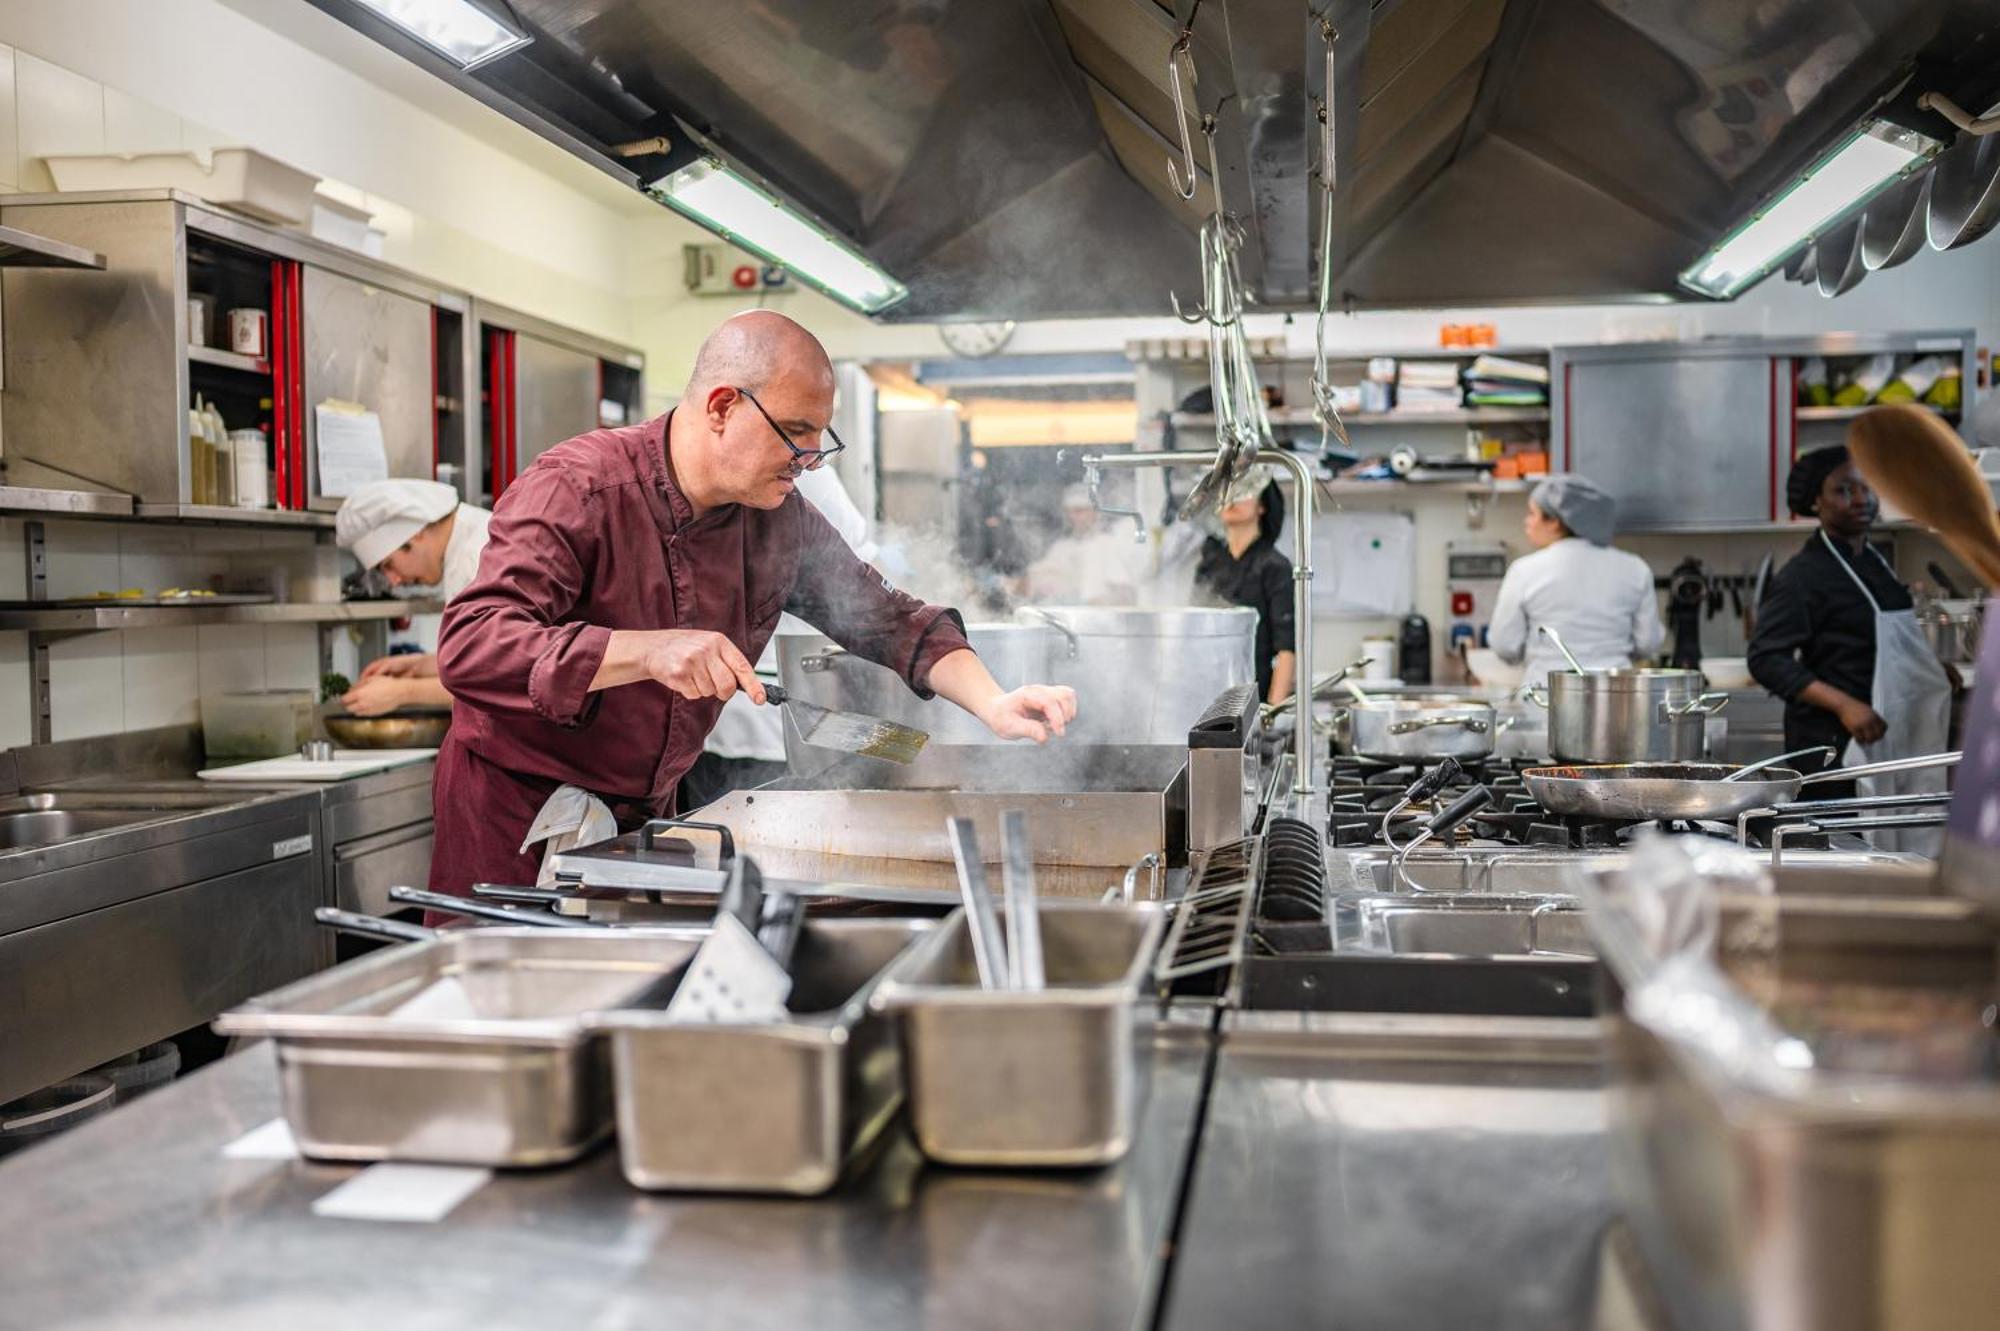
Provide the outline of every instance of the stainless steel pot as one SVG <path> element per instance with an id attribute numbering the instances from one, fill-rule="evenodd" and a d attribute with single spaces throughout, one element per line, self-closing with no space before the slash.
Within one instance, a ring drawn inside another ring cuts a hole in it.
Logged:
<path id="1" fill-rule="evenodd" d="M 1983 601 L 1961 600 L 1936 601 L 1920 607 L 1917 618 L 1921 629 L 1939 661 L 1948 664 L 1968 664 L 1976 658 L 1983 625 Z"/>
<path id="2" fill-rule="evenodd" d="M 1702 757 L 1705 721 L 1727 703 L 1727 693 L 1704 693 L 1702 677 L 1696 670 L 1634 668 L 1584 672 L 1550 671 L 1546 690 L 1550 751 L 1559 761 L 1596 764 L 1682 762 Z"/>
<path id="3" fill-rule="evenodd" d="M 1005 743 L 964 710 L 942 699 L 919 699 L 896 672 L 845 651 L 823 635 L 810 632 L 786 632 L 776 635 L 780 680 L 792 698 L 835 710 L 861 713 L 929 732 L 932 745 L 976 745 Z M 1045 626 L 1004 623 L 977 623 L 966 626 L 970 644 L 999 684 L 1006 689 L 1051 681 L 1051 658 L 1062 642 L 1055 631 Z M 804 746 L 795 726 L 784 727 L 787 761 L 794 771 L 815 770 L 826 763 L 826 753 Z"/>
<path id="4" fill-rule="evenodd" d="M 1491 704 L 1471 698 L 1432 697 L 1415 699 L 1375 699 L 1368 702 L 1355 702 L 1347 706 L 1347 721 L 1353 752 L 1369 760 L 1394 762 L 1432 762 L 1446 757 L 1480 759 L 1492 753 L 1496 732 L 1495 709 Z"/>
<path id="5" fill-rule="evenodd" d="M 1175 608 L 1050 606 L 1021 608 L 1016 614 L 1020 623 L 1046 625 L 1055 633 L 1049 682 L 1068 685 L 1078 692 L 1078 715 L 1069 732 L 1072 742 L 1130 744 L 1185 744 L 1189 728 L 1224 689 L 1255 680 L 1253 659 L 1257 612 L 1247 608 Z"/>

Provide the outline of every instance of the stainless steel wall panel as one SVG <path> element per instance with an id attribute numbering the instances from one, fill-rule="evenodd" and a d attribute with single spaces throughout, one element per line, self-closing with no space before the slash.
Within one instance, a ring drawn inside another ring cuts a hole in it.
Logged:
<path id="1" fill-rule="evenodd" d="M 304 380 L 309 507 L 326 510 L 339 508 L 339 499 L 321 496 L 315 407 L 329 399 L 360 404 L 380 415 L 390 476 L 428 478 L 432 476 L 434 405 L 430 307 L 419 300 L 309 264 L 304 270 Z"/>

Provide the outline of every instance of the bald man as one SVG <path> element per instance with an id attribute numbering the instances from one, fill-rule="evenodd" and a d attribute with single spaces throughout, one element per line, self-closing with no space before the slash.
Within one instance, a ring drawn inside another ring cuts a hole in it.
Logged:
<path id="1" fill-rule="evenodd" d="M 797 477 L 840 446 L 829 427 L 834 401 L 833 369 L 818 340 L 783 315 L 757 310 L 726 321 L 703 345 L 681 403 L 666 415 L 634 427 L 590 432 L 550 448 L 509 487 L 495 508 L 479 577 L 447 606 L 439 643 L 439 675 L 458 705 L 437 765 L 432 888 L 464 895 L 474 882 L 533 883 L 540 863 L 520 847 L 538 810 L 560 786 L 578 786 L 605 801 L 623 829 L 671 811 L 677 782 L 697 757 L 725 702 L 740 690 L 761 705 L 765 694 L 751 667 L 787 608 L 851 651 L 897 672 L 919 696 L 939 695 L 965 708 L 1001 737 L 1044 741 L 1075 716 L 1072 690 L 1036 685 L 1004 692 L 969 647 L 957 612 L 899 593 L 850 551 L 831 525 L 796 493 Z"/>

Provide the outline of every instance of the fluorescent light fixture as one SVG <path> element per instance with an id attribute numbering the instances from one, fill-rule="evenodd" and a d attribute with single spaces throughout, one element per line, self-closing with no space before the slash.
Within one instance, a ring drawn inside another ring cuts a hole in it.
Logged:
<path id="1" fill-rule="evenodd" d="M 907 288 L 844 241 L 717 159 L 707 156 L 650 184 L 649 193 L 726 240 L 780 267 L 826 294 L 866 314 L 878 314 L 908 297 Z"/>
<path id="2" fill-rule="evenodd" d="M 362 0 L 358 2 L 467 70 L 529 43 L 531 39 L 470 0 Z"/>
<path id="3" fill-rule="evenodd" d="M 1845 138 L 1747 221 L 1732 231 L 1678 277 L 1683 287 L 1721 299 L 1732 298 L 1760 280 L 1803 243 L 1937 150 L 1940 145 L 1926 136 L 1877 120 Z"/>

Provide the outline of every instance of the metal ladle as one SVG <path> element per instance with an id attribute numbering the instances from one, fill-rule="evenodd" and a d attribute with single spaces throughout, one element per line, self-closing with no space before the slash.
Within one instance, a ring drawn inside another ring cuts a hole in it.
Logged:
<path id="1" fill-rule="evenodd" d="M 1580 675 L 1589 673 L 1580 663 L 1567 647 L 1557 630 L 1547 625 L 1540 625 L 1537 630 L 1553 643 L 1574 671 Z"/>
<path id="2" fill-rule="evenodd" d="M 1790 760 L 1818 754 L 1831 758 L 1837 753 L 1833 746 L 1819 745 L 1766 758 L 1739 768 L 1720 779 L 1725 782 L 1734 782 L 1745 776 L 1758 771 Z"/>

